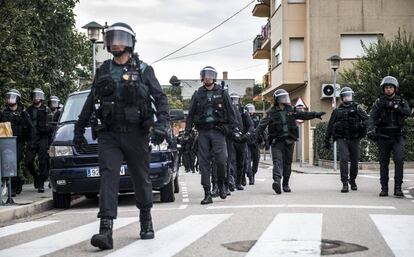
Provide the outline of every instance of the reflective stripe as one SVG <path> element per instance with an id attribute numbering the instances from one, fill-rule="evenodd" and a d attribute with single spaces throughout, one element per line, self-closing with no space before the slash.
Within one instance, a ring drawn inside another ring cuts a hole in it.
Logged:
<path id="1" fill-rule="evenodd" d="M 106 30 L 106 32 L 112 31 L 115 30 L 119 30 L 124 31 L 134 36 L 135 38 L 135 33 L 131 30 L 127 28 L 119 26 L 114 26 L 116 27 L 111 27 Z"/>

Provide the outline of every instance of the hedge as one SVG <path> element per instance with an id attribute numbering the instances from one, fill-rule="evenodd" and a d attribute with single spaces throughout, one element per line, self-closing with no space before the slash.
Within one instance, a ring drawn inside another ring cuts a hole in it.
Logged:
<path id="1" fill-rule="evenodd" d="M 328 150 L 324 148 L 324 141 L 327 124 L 327 122 L 320 122 L 316 127 L 314 131 L 314 139 L 313 143 L 314 151 L 314 159 L 316 160 L 320 159 L 329 160 L 333 160 L 333 154 L 332 150 Z M 360 146 L 360 162 L 374 162 L 378 161 L 378 149 L 376 143 L 366 138 L 362 138 Z M 414 119 L 407 119 L 405 123 L 404 130 L 404 134 L 406 139 L 405 152 L 405 161 L 414 161 Z"/>

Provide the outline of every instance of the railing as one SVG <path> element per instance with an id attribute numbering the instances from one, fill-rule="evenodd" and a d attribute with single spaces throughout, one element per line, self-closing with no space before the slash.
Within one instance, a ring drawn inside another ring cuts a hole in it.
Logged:
<path id="1" fill-rule="evenodd" d="M 254 53 L 258 50 L 262 49 L 262 44 L 264 41 L 264 39 L 262 35 L 257 35 L 253 42 L 253 53 Z"/>
<path id="2" fill-rule="evenodd" d="M 265 42 L 269 37 L 270 39 L 271 33 L 271 26 L 270 19 L 267 24 L 263 26 L 262 27 L 261 34 L 264 39 Z"/>

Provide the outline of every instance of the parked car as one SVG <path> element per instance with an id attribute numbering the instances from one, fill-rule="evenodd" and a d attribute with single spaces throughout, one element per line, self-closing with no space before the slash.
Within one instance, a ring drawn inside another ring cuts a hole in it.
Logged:
<path id="1" fill-rule="evenodd" d="M 70 208 L 71 200 L 71 195 L 84 195 L 88 198 L 97 198 L 100 186 L 100 177 L 98 161 L 98 148 L 97 141 L 92 139 L 91 128 L 87 126 L 85 134 L 88 144 L 80 147 L 74 146 L 72 141 L 74 130 L 74 126 L 85 102 L 90 90 L 78 92 L 70 94 L 64 106 L 49 150 L 50 160 L 50 182 L 53 192 L 53 199 L 55 208 Z M 176 200 L 174 194 L 179 192 L 178 173 L 178 154 L 175 137 L 171 131 L 169 139 L 157 146 L 151 145 L 151 156 L 149 177 L 152 183 L 153 190 L 160 190 L 161 202 L 172 202 Z M 125 161 L 120 170 L 120 180 L 119 193 L 126 193 L 134 191 L 130 175 Z M 184 112 L 175 110 L 174 115 L 171 115 L 171 121 L 184 119 Z"/>

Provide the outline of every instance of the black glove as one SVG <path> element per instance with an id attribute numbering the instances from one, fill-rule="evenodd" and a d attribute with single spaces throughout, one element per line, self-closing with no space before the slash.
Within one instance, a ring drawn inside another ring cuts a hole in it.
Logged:
<path id="1" fill-rule="evenodd" d="M 325 149 L 330 150 L 331 148 L 331 143 L 329 139 L 325 139 L 324 143 L 324 147 Z"/>
<path id="2" fill-rule="evenodd" d="M 373 141 L 377 140 L 376 139 L 375 131 L 373 130 L 371 130 L 367 132 L 367 135 L 368 139 L 372 140 Z"/>
<path id="3" fill-rule="evenodd" d="M 75 134 L 73 140 L 73 144 L 77 147 L 81 147 L 83 145 L 87 145 L 88 143 L 86 139 L 83 134 Z"/>
<path id="4" fill-rule="evenodd" d="M 243 141 L 243 137 L 241 133 L 242 132 L 237 131 L 233 133 L 233 140 L 237 143 L 242 143 Z"/>
<path id="5" fill-rule="evenodd" d="M 323 119 L 322 118 L 322 116 L 326 114 L 326 112 L 316 112 L 315 114 L 315 118 Z"/>
<path id="6" fill-rule="evenodd" d="M 168 128 L 166 124 L 164 123 L 156 122 L 154 125 L 152 130 L 151 141 L 152 144 L 157 145 L 161 144 L 167 137 L 168 133 Z"/>
<path id="7" fill-rule="evenodd" d="M 263 143 L 264 141 L 264 140 L 263 136 L 257 135 L 256 136 L 256 143 L 259 145 Z"/>

